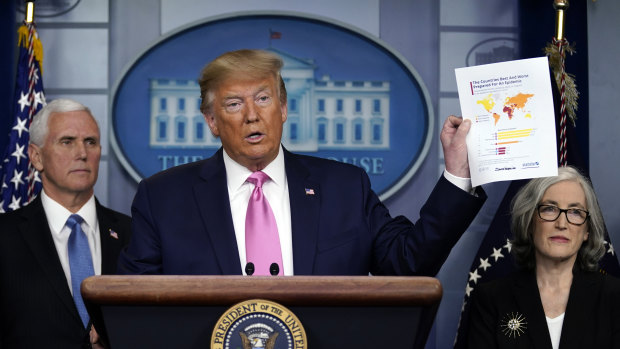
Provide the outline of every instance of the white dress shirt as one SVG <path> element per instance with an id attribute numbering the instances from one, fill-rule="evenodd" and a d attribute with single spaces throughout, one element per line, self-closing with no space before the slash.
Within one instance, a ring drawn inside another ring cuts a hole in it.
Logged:
<path id="1" fill-rule="evenodd" d="M 71 282 L 71 272 L 69 263 L 68 248 L 68 241 L 71 233 L 71 229 L 65 225 L 67 220 L 72 213 L 57 202 L 52 199 L 42 190 L 40 195 L 42 203 L 60 262 L 64 271 L 70 291 L 73 293 Z M 83 219 L 81 226 L 82 230 L 86 233 L 91 253 L 95 275 L 101 275 L 101 246 L 94 194 L 80 209 L 76 214 L 80 215 Z"/>
<path id="2" fill-rule="evenodd" d="M 476 188 L 472 187 L 471 178 L 465 178 L 456 176 L 450 173 L 446 170 L 444 170 L 443 174 L 446 179 L 453 184 L 463 190 L 473 195 L 475 195 L 475 189 Z"/>
<path id="3" fill-rule="evenodd" d="M 561 336 L 562 329 L 565 313 L 562 314 L 552 319 L 546 316 L 545 315 L 549 331 L 553 349 L 558 349 Z"/>
<path id="4" fill-rule="evenodd" d="M 262 171 L 272 179 L 262 184 L 263 192 L 274 214 L 278 230 L 283 264 L 283 275 L 293 275 L 292 234 L 289 191 L 285 170 L 283 150 L 281 146 L 277 157 L 266 167 Z M 224 151 L 224 161 L 227 177 L 227 182 L 231 212 L 242 270 L 242 274 L 246 275 L 245 268 L 247 262 L 245 244 L 245 223 L 247 208 L 251 194 L 254 189 L 255 185 L 245 180 L 253 173 L 245 167 L 237 163 Z"/>
<path id="5" fill-rule="evenodd" d="M 277 157 L 261 171 L 268 175 L 272 179 L 263 184 L 263 192 L 273 211 L 278 229 L 283 263 L 283 275 L 293 275 L 292 229 L 291 224 L 290 200 L 282 147 L 281 146 Z M 247 262 L 245 244 L 245 221 L 249 199 L 254 188 L 254 184 L 247 182 L 247 178 L 253 173 L 249 170 L 235 161 L 223 150 L 223 157 L 226 170 L 228 191 L 232 217 L 241 265 L 243 274 L 246 275 L 245 268 Z M 470 179 L 455 176 L 444 170 L 446 179 L 466 192 L 473 192 Z"/>

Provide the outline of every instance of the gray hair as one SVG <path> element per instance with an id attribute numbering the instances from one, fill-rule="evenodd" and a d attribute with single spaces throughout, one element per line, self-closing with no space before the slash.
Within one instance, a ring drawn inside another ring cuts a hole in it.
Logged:
<path id="1" fill-rule="evenodd" d="M 34 116 L 29 129 L 30 139 L 30 143 L 34 144 L 40 147 L 43 147 L 49 130 L 48 123 L 50 115 L 54 113 L 60 113 L 76 111 L 87 111 L 92 117 L 92 114 L 89 108 L 78 102 L 70 99 L 55 99 L 46 105 Z M 96 119 L 93 116 L 93 120 L 97 123 Z"/>
<path id="2" fill-rule="evenodd" d="M 539 203 L 547 189 L 551 186 L 562 181 L 572 181 L 580 184 L 585 193 L 587 209 L 590 213 L 587 221 L 589 234 L 588 238 L 581 246 L 578 252 L 577 262 L 582 269 L 592 271 L 597 270 L 598 262 L 605 252 L 604 242 L 605 228 L 604 220 L 593 188 L 589 180 L 573 167 L 568 166 L 559 168 L 557 176 L 531 179 L 526 185 L 522 187 L 512 201 L 512 215 L 511 230 L 513 235 L 512 246 L 512 251 L 519 266 L 526 269 L 533 269 L 535 265 L 535 250 L 533 242 L 533 219 Z"/>

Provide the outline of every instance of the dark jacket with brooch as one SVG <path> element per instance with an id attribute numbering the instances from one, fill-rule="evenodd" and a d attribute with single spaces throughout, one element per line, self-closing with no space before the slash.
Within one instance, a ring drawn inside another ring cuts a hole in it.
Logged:
<path id="1" fill-rule="evenodd" d="M 518 272 L 504 278 L 480 285 L 474 290 L 470 313 L 470 327 L 468 341 L 468 348 L 538 348 L 551 349 L 552 347 L 548 328 L 536 281 L 535 272 Z M 578 348 L 620 348 L 620 279 L 594 272 L 581 271 L 575 268 L 560 339 L 559 349 Z M 510 319 L 516 319 L 516 328 L 506 328 Z"/>

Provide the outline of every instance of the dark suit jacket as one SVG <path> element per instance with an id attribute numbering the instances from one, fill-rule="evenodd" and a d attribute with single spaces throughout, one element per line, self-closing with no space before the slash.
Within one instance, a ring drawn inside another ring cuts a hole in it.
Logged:
<path id="1" fill-rule="evenodd" d="M 371 189 L 369 178 L 361 168 L 334 161 L 293 154 L 284 150 L 285 165 L 290 197 L 294 271 L 295 275 L 351 275 L 386 274 L 393 275 L 436 274 L 453 246 L 478 212 L 486 197 L 482 191 L 477 198 L 461 190 L 442 178 L 421 211 L 421 219 L 414 225 L 403 216 L 392 218 L 386 208 Z M 233 275 L 242 273 L 231 215 L 223 157 L 221 148 L 212 158 L 169 169 L 144 180 L 140 184 L 132 205 L 132 241 L 119 260 L 119 272 L 130 274 L 182 274 Z M 305 189 L 313 189 L 314 195 L 308 195 Z"/>
<path id="2" fill-rule="evenodd" d="M 537 348 L 552 349 L 551 342 L 534 272 L 519 272 L 508 277 L 480 285 L 475 289 L 472 297 L 470 325 L 468 340 L 469 348 Z M 620 348 L 620 280 L 597 272 L 584 272 L 575 268 L 562 329 L 559 348 Z M 527 326 L 524 333 L 514 338 L 504 333 L 506 320 L 519 315 L 523 316 Z"/>
<path id="3" fill-rule="evenodd" d="M 75 305 L 52 238 L 40 197 L 27 206 L 15 211 L 0 215 L 0 345 L 1 349 L 14 348 L 74 348 L 89 347 L 88 333 L 84 328 Z M 116 272 L 118 256 L 122 247 L 130 241 L 130 217 L 103 207 L 97 201 L 96 206 L 98 223 L 101 235 L 102 274 L 112 274 Z M 110 236 L 110 229 L 118 234 L 118 240 Z"/>

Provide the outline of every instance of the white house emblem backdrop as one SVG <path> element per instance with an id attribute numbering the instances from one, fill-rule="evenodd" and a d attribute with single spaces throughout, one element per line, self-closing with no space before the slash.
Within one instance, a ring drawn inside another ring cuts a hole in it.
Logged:
<path id="1" fill-rule="evenodd" d="M 200 96 L 197 78 L 204 65 L 224 52 L 243 48 L 264 49 L 278 54 L 284 61 L 282 73 L 288 92 L 288 119 L 284 126 L 283 145 L 293 152 L 333 159 L 359 166 L 368 173 L 375 191 L 384 199 L 398 190 L 417 170 L 427 153 L 431 140 L 434 120 L 427 90 L 414 68 L 395 51 L 374 36 L 332 20 L 290 14 L 280 15 L 257 13 L 245 13 L 232 16 L 214 18 L 188 26 L 162 38 L 139 56 L 127 69 L 115 87 L 111 105 L 112 145 L 124 166 L 136 181 L 168 168 L 209 157 L 221 146 L 220 141 L 211 134 L 199 110 Z"/>

